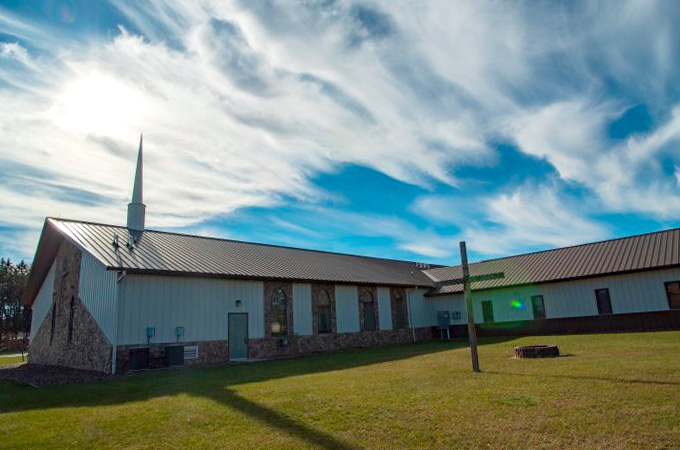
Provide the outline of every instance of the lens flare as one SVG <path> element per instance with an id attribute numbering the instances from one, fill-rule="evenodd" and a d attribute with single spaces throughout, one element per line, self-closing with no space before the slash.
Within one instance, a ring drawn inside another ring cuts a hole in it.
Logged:
<path id="1" fill-rule="evenodd" d="M 526 308 L 523 302 L 515 299 L 516 300 L 512 300 L 511 304 L 511 308 L 525 310 Z"/>

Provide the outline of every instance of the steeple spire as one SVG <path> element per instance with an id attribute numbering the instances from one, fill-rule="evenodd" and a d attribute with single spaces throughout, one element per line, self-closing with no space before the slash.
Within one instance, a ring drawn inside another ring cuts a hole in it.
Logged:
<path id="1" fill-rule="evenodd" d="M 146 206 L 143 203 L 143 135 L 140 135 L 140 140 L 137 163 L 133 192 L 131 201 L 128 205 L 127 224 L 128 229 L 135 231 L 144 231 L 145 213 Z"/>

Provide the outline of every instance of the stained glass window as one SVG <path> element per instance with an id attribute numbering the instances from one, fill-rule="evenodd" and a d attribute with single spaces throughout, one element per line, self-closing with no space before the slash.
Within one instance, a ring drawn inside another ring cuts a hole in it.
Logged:
<path id="1" fill-rule="evenodd" d="M 288 304 L 286 295 L 282 289 L 278 289 L 273 294 L 271 298 L 271 331 L 272 335 L 284 335 L 287 333 L 288 325 Z"/>

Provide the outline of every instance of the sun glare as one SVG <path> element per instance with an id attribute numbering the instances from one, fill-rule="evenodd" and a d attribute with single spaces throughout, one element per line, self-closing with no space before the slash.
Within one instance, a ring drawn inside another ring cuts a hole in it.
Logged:
<path id="1" fill-rule="evenodd" d="M 93 74 L 65 86 L 54 107 L 55 119 L 61 126 L 69 130 L 106 135 L 115 135 L 125 131 L 131 126 L 139 126 L 138 121 L 143 108 L 143 101 L 140 95 L 129 87 L 111 77 L 97 74 Z"/>

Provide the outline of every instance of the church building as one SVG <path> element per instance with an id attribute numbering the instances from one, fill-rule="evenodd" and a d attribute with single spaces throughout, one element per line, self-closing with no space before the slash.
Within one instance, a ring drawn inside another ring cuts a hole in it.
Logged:
<path id="1" fill-rule="evenodd" d="M 147 230 L 143 197 L 143 152 L 140 144 L 134 188 L 125 226 L 47 218 L 41 234 L 24 300 L 33 309 L 29 363 L 64 366 L 113 373 L 161 367 L 284 357 L 434 339 L 448 333 L 464 337 L 466 317 L 462 285 L 450 282 L 462 278 L 461 266 L 444 267 L 419 263 Z M 680 228 L 653 233 L 478 262 L 470 265 L 471 275 L 501 272 L 506 276 L 473 283 L 474 313 L 479 335 L 516 335 L 633 330 L 680 329 Z"/>

